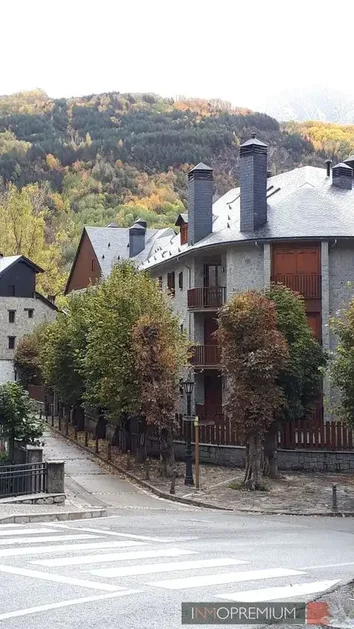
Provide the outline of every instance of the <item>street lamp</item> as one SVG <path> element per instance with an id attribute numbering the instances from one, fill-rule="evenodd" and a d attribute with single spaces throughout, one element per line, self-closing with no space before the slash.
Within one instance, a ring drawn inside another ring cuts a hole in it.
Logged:
<path id="1" fill-rule="evenodd" d="M 194 486 L 192 463 L 192 432 L 191 399 L 195 384 L 191 378 L 189 373 L 188 378 L 181 383 L 185 392 L 187 401 L 187 415 L 186 419 L 187 423 L 186 440 L 186 464 L 185 485 Z"/>

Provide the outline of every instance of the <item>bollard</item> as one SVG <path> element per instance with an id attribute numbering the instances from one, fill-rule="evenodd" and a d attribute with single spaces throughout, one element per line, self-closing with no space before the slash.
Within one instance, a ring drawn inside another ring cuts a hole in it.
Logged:
<path id="1" fill-rule="evenodd" d="M 332 509 L 333 511 L 337 511 L 338 510 L 337 497 L 337 486 L 338 485 L 334 484 L 332 486 Z"/>
<path id="2" fill-rule="evenodd" d="M 51 425 L 54 426 L 54 417 L 52 414 L 51 421 Z"/>
<path id="3" fill-rule="evenodd" d="M 89 432 L 85 431 L 85 447 L 88 447 L 88 433 Z"/>
<path id="4" fill-rule="evenodd" d="M 99 454 L 99 441 L 98 437 L 96 437 L 95 444 L 95 453 L 98 454 Z"/>
<path id="5" fill-rule="evenodd" d="M 61 416 L 59 413 L 58 424 L 59 431 L 61 431 L 62 427 L 61 420 Z"/>
<path id="6" fill-rule="evenodd" d="M 145 480 L 150 480 L 150 476 L 149 461 L 150 460 L 146 459 L 145 464 Z"/>
<path id="7" fill-rule="evenodd" d="M 173 475 L 171 482 L 171 486 L 170 491 L 169 493 L 173 495 L 175 494 L 175 486 L 177 475 L 176 470 L 175 472 L 174 470 Z"/>
<path id="8" fill-rule="evenodd" d="M 131 468 L 131 462 L 130 455 L 130 451 L 128 451 L 127 454 L 127 470 L 130 470 Z"/>
<path id="9" fill-rule="evenodd" d="M 111 461 L 112 456 L 111 449 L 112 448 L 111 443 L 108 443 L 107 448 L 107 457 L 108 461 Z"/>
<path id="10" fill-rule="evenodd" d="M 68 420 L 66 420 L 65 431 L 66 436 L 68 436 L 68 431 L 69 433 L 68 427 L 69 425 Z"/>
<path id="11" fill-rule="evenodd" d="M 78 436 L 77 425 L 76 427 L 75 425 L 74 430 L 74 438 L 77 442 Z"/>

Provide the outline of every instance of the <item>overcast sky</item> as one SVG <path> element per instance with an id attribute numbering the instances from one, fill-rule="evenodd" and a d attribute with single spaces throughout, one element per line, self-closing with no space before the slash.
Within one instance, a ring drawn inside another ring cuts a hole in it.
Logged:
<path id="1" fill-rule="evenodd" d="M 292 87 L 306 87 L 312 84 L 334 88 L 354 94 L 352 50 L 354 14 L 354 3 L 344 0 L 329 3 L 324 0 L 213 0 L 78 0 L 1 0 L 1 49 L 0 94 L 40 87 L 53 97 L 78 95 L 110 91 L 153 92 L 168 96 L 195 96 L 227 100 L 238 106 L 259 107 L 281 89 Z"/>

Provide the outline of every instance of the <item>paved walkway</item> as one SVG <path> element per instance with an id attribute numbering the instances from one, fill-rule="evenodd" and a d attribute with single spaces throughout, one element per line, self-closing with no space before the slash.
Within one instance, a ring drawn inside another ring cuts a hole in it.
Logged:
<path id="1" fill-rule="evenodd" d="M 65 490 L 67 497 L 66 503 L 81 508 L 90 506 L 105 507 L 112 510 L 126 508 L 142 509 L 173 510 L 184 508 L 188 508 L 153 496 L 127 480 L 117 472 L 116 473 L 102 463 L 94 461 L 90 455 L 62 437 L 56 435 L 48 430 L 45 434 L 45 443 L 43 456 L 44 460 L 63 460 L 65 464 Z"/>

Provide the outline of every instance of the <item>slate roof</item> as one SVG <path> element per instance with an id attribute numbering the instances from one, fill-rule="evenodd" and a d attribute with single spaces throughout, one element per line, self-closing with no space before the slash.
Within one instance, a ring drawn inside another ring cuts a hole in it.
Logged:
<path id="1" fill-rule="evenodd" d="M 84 227 L 85 230 L 91 243 L 100 265 L 103 277 L 106 278 L 109 274 L 114 264 L 120 259 L 125 259 L 129 258 L 129 228 L 99 227 Z M 167 228 L 165 229 L 147 229 L 146 232 L 145 250 L 133 258 L 142 264 L 151 253 L 157 240 L 166 234 L 175 235 L 172 229 Z"/>
<path id="2" fill-rule="evenodd" d="M 14 256 L 6 256 L 0 257 L 0 275 L 14 264 L 20 260 L 25 263 L 32 267 L 36 272 L 43 272 L 43 270 L 26 257 L 19 255 Z"/>
<path id="3" fill-rule="evenodd" d="M 147 269 L 191 251 L 196 251 L 202 248 L 239 242 L 295 239 L 354 238 L 354 190 L 345 190 L 332 185 L 332 178 L 327 176 L 326 169 L 307 166 L 267 178 L 267 188 L 268 210 L 267 223 L 252 232 L 240 232 L 240 188 L 232 189 L 213 204 L 213 220 L 212 233 L 191 247 L 187 244 L 181 246 L 179 234 L 175 236 L 162 251 L 158 251 L 153 258 L 148 258 L 140 268 Z"/>

